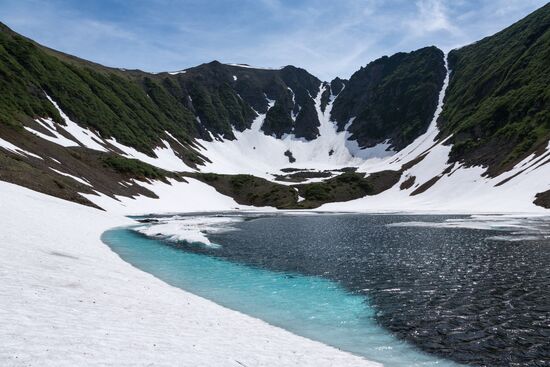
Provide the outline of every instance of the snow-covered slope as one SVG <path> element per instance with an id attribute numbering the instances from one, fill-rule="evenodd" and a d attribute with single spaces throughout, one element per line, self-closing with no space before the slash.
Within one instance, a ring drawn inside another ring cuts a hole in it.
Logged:
<path id="1" fill-rule="evenodd" d="M 359 166 L 359 170 L 369 173 L 384 170 L 399 170 L 404 165 L 423 157 L 420 162 L 415 164 L 402 175 L 400 182 L 390 189 L 378 195 L 342 203 L 331 203 L 323 205 L 319 210 L 380 211 L 415 211 L 438 212 L 483 213 L 514 212 L 547 212 L 547 210 L 532 203 L 536 194 L 550 189 L 550 164 L 547 164 L 550 157 L 550 142 L 542 154 L 533 154 L 521 161 L 511 170 L 496 177 L 486 177 L 484 167 L 465 167 L 461 164 L 449 164 L 448 160 L 452 145 L 446 145 L 447 139 L 438 140 L 437 120 L 442 110 L 450 72 L 448 72 L 439 100 L 435 115 L 426 133 L 418 138 L 410 145 L 390 158 L 376 161 L 368 160 Z M 402 188 L 403 183 L 414 178 L 414 184 L 407 188 Z M 421 188 L 422 184 L 427 188 L 424 192 Z"/>
<path id="2" fill-rule="evenodd" d="M 359 149 L 356 142 L 348 140 L 348 131 L 337 132 L 335 124 L 330 119 L 330 113 L 335 96 L 333 96 L 324 113 L 320 109 L 320 93 L 315 100 L 320 123 L 320 136 L 315 140 L 307 141 L 288 135 L 280 139 L 264 135 L 260 130 L 263 116 L 258 117 L 250 129 L 236 134 L 237 140 L 231 141 L 200 142 L 204 148 L 201 152 L 212 161 L 201 170 L 222 173 L 247 173 L 271 179 L 273 174 L 286 167 L 323 170 L 328 170 L 346 167 L 357 167 L 359 172 L 371 173 L 386 170 L 399 170 L 408 163 L 413 166 L 405 170 L 399 183 L 381 194 L 343 203 L 332 203 L 321 206 L 321 210 L 379 211 L 411 211 L 478 212 L 544 212 L 544 209 L 533 204 L 536 194 L 550 189 L 550 164 L 546 164 L 550 155 L 550 144 L 542 154 L 532 155 L 520 162 L 511 170 L 496 177 L 486 177 L 484 167 L 466 167 L 461 164 L 448 164 L 449 154 L 452 146 L 444 139 L 438 140 L 439 130 L 437 126 L 438 118 L 443 108 L 445 92 L 449 82 L 450 71 L 448 72 L 441 91 L 436 111 L 428 130 L 400 152 L 392 152 L 385 143 L 372 148 Z M 291 164 L 283 153 L 288 150 L 297 161 Z M 404 181 L 415 181 L 409 188 L 401 188 Z"/>
<path id="3" fill-rule="evenodd" d="M 116 211 L 187 210 L 186 202 L 208 202 L 213 190 L 194 191 L 198 182 L 183 183 L 175 181 L 191 176 L 232 197 L 240 203 L 291 208 L 310 208 L 336 200 L 354 200 L 348 203 L 329 203 L 321 209 L 372 211 L 388 210 L 491 211 L 542 211 L 534 203 L 550 208 L 548 103 L 544 98 L 550 73 L 545 58 L 550 10 L 549 4 L 506 29 L 475 44 L 450 51 L 449 59 L 454 71 L 449 79 L 444 53 L 435 46 L 381 57 L 355 72 L 348 80 L 335 79 L 327 84 L 305 70 L 291 65 L 278 69 L 255 68 L 244 64 L 224 64 L 214 61 L 183 70 L 153 74 L 135 70 L 113 69 L 82 60 L 49 50 L 0 24 L 7 86 L 0 91 L 0 178 L 44 193 Z M 255 175 L 261 178 L 219 176 L 204 173 Z M 235 190 L 247 178 L 253 190 Z M 263 200 L 278 191 L 277 200 Z M 49 69 L 33 68 L 34 64 L 49 65 Z M 304 201 L 296 202 L 295 189 Z M 325 179 L 328 183 L 305 186 Z M 306 195 L 309 190 L 321 195 Z"/>
<path id="4" fill-rule="evenodd" d="M 377 364 L 295 335 L 173 287 L 133 267 L 122 260 L 99 240 L 102 232 L 115 225 L 126 225 L 132 222 L 126 218 L 48 196 L 11 184 L 0 182 L 0 220 L 2 224 L 0 235 L 1 260 L 0 317 L 2 321 L 0 360 L 1 366 L 73 366 L 77 365 L 182 366 L 373 366 Z M 222 203 L 218 209 L 225 209 Z"/>
<path id="5" fill-rule="evenodd" d="M 200 171 L 232 174 L 241 173 L 251 174 L 270 179 L 274 173 L 280 173 L 281 168 L 294 167 L 304 169 L 328 170 L 362 165 L 365 159 L 389 155 L 393 153 L 386 151 L 387 145 L 383 144 L 379 146 L 362 150 L 357 147 L 357 142 L 348 140 L 348 131 L 337 132 L 336 126 L 330 119 L 330 112 L 335 96 L 331 96 L 331 101 L 323 113 L 321 110 L 320 105 L 321 92 L 315 97 L 315 104 L 320 123 L 319 131 L 321 135 L 310 141 L 298 138 L 291 134 L 287 134 L 280 139 L 266 135 L 260 130 L 265 116 L 261 114 L 256 119 L 250 129 L 241 132 L 235 131 L 236 140 L 230 140 L 198 141 L 203 148 L 200 152 L 211 160 Z M 284 153 L 289 150 L 296 161 L 291 163 Z"/>

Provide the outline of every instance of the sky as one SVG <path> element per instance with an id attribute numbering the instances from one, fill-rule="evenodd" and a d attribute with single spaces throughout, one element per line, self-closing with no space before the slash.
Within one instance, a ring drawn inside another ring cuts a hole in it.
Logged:
<path id="1" fill-rule="evenodd" d="M 304 68 L 324 81 L 338 76 L 347 78 L 355 71 L 376 58 L 402 51 L 410 51 L 426 46 L 435 45 L 446 51 L 475 41 L 499 31 L 548 2 L 538 0 L 280 0 L 31 0 L 0 0 L 0 20 L 16 31 L 49 47 L 109 66 L 154 72 L 179 70 L 214 60 L 229 63 L 243 63 L 263 67 L 278 67 L 290 64 Z"/>

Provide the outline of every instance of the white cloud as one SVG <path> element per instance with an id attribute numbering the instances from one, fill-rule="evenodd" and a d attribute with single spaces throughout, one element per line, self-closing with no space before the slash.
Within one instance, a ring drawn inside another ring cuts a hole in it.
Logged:
<path id="1" fill-rule="evenodd" d="M 448 16 L 446 6 L 442 0 L 420 0 L 416 2 L 417 12 L 416 17 L 406 23 L 410 31 L 416 36 L 423 36 L 427 33 L 443 31 L 451 33 L 459 33 L 458 29 L 450 20 Z"/>

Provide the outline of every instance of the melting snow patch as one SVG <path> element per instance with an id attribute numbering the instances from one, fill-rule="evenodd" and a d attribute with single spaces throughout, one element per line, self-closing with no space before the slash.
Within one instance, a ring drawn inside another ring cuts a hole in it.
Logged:
<path id="1" fill-rule="evenodd" d="M 47 95 L 47 97 L 57 110 L 65 122 L 66 126 L 62 127 L 58 126 L 62 128 L 72 136 L 81 144 L 85 147 L 96 150 L 101 151 L 107 151 L 107 149 L 101 144 L 102 140 L 100 137 L 90 130 L 82 127 L 77 124 L 70 119 L 61 109 L 56 102 Z M 50 130 L 55 133 L 54 131 L 53 121 L 49 120 L 50 126 Z"/>
<path id="2" fill-rule="evenodd" d="M 43 160 L 43 158 L 33 153 L 32 153 L 20 148 L 9 142 L 0 138 L 0 147 L 1 147 L 13 153 L 20 155 L 25 155 L 29 156 Z"/>
<path id="3" fill-rule="evenodd" d="M 87 181 L 83 179 L 73 175 L 60 171 L 50 167 L 51 170 L 61 175 L 71 178 L 76 181 L 88 186 L 92 187 L 92 185 Z"/>
<path id="4" fill-rule="evenodd" d="M 72 140 L 65 137 L 58 132 L 55 127 L 55 123 L 51 119 L 47 118 L 48 119 L 40 119 L 34 120 L 48 130 L 53 136 L 49 135 L 33 129 L 29 127 L 25 127 L 26 130 L 39 137 L 43 139 L 65 147 L 69 147 L 78 146 L 79 144 Z"/>
<path id="5" fill-rule="evenodd" d="M 136 227 L 132 229 L 147 236 L 162 238 L 169 241 L 177 242 L 184 241 L 190 243 L 198 243 L 210 247 L 216 248 L 220 245 L 211 242 L 207 236 L 208 233 L 219 232 L 234 230 L 231 224 L 242 221 L 244 217 L 232 216 L 221 216 L 217 217 L 207 216 L 175 216 L 161 219 L 160 223 Z"/>
<path id="6" fill-rule="evenodd" d="M 137 159 L 144 162 L 163 169 L 171 171 L 193 171 L 193 169 L 188 166 L 180 159 L 167 141 L 161 140 L 164 147 L 156 147 L 153 151 L 156 157 L 152 157 L 140 152 L 133 148 L 120 143 L 113 138 L 106 140 L 111 144 L 123 152 L 126 157 Z M 171 136 L 176 142 L 180 142 Z"/>
<path id="7" fill-rule="evenodd" d="M 550 226 L 549 217 L 545 216 L 526 216 L 494 215 L 475 215 L 467 218 L 459 219 L 449 219 L 442 222 L 435 222 L 417 221 L 392 223 L 387 225 L 389 227 L 415 227 L 438 228 L 463 228 L 481 230 L 506 232 L 508 234 L 487 237 L 486 240 L 507 241 L 517 241 L 550 239 Z"/>
<path id="8" fill-rule="evenodd" d="M 81 145 L 88 148 L 100 151 L 108 151 L 101 143 L 102 139 L 89 129 L 81 127 L 70 119 L 60 108 L 56 102 L 47 95 L 46 96 L 58 111 L 65 122 L 66 126 L 57 125 L 51 118 L 41 118 L 34 120 L 47 130 L 52 135 L 45 134 L 29 127 L 25 127 L 26 130 L 43 139 L 65 147 L 71 147 Z M 70 139 L 62 135 L 59 131 L 59 129 L 63 129 L 77 140 Z"/>

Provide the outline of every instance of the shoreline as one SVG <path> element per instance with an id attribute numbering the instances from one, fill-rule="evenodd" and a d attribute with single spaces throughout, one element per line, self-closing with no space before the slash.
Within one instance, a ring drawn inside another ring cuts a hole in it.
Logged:
<path id="1" fill-rule="evenodd" d="M 0 298 L 3 307 L 0 313 L 6 325 L 0 335 L 3 347 L 0 353 L 2 364 L 20 366 L 38 363 L 43 366 L 121 364 L 143 365 L 236 366 L 381 366 L 363 358 L 289 332 L 167 284 L 125 262 L 99 239 L 102 233 L 111 228 L 135 223 L 130 219 L 45 195 L 11 184 L 0 182 L 0 218 L 5 228 L 0 235 L 0 243 L 4 256 L 0 259 L 2 286 Z"/>
<path id="2" fill-rule="evenodd" d="M 295 334 L 248 315 L 224 307 L 180 288 L 174 287 L 126 262 L 101 240 L 102 233 L 110 229 L 139 223 L 124 215 L 137 214 L 134 209 L 166 215 L 160 208 L 186 207 L 175 214 L 210 213 L 214 212 L 300 215 L 368 213 L 372 214 L 443 215 L 449 212 L 399 211 L 310 210 L 302 211 L 278 211 L 272 208 L 254 208 L 239 206 L 233 200 L 205 187 L 199 187 L 203 194 L 211 194 L 206 205 L 198 200 L 195 190 L 180 191 L 178 201 L 171 195 L 164 195 L 151 207 L 148 200 L 132 200 L 132 205 L 119 207 L 115 210 L 103 211 L 43 194 L 12 184 L 0 181 L 0 219 L 5 229 L 0 233 L 0 245 L 4 255 L 0 261 L 0 277 L 3 287 L 0 291 L 0 301 L 4 306 L 0 313 L 7 326 L 0 335 L 4 348 L 0 352 L 0 362 L 10 365 L 28 365 L 37 361 L 46 366 L 111 364 L 221 366 L 381 366 L 361 357 Z M 491 215 L 503 217 L 546 217 L 546 213 L 470 213 L 464 215 L 476 216 Z M 190 204 L 185 199 L 190 197 L 196 200 Z"/>

